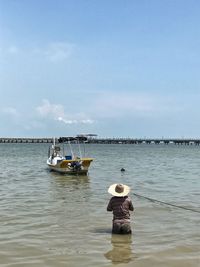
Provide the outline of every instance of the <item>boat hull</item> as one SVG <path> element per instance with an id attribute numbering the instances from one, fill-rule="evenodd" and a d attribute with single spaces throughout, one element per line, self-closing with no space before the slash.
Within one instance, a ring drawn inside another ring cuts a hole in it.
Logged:
<path id="1" fill-rule="evenodd" d="M 48 168 L 52 171 L 53 171 L 64 174 L 68 174 L 73 175 L 73 174 L 78 175 L 76 174 L 85 175 L 89 172 L 88 171 L 90 164 L 93 160 L 92 158 L 87 158 L 81 159 L 77 162 L 76 160 L 58 160 L 58 161 L 55 165 L 54 161 L 53 163 L 50 157 L 47 161 Z M 76 164 L 79 163 L 78 165 Z"/>

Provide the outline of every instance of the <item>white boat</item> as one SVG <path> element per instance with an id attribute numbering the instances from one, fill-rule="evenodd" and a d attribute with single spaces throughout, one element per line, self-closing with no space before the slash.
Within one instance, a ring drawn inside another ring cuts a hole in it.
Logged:
<path id="1" fill-rule="evenodd" d="M 57 140 L 54 138 L 52 146 L 49 147 L 48 157 L 47 162 L 48 168 L 53 171 L 66 174 L 82 174 L 86 175 L 88 172 L 90 165 L 93 160 L 93 158 L 82 156 L 81 147 L 86 141 L 87 143 L 87 137 L 79 136 L 75 137 L 61 137 Z M 73 146 L 79 151 L 76 155 L 73 150 Z"/>

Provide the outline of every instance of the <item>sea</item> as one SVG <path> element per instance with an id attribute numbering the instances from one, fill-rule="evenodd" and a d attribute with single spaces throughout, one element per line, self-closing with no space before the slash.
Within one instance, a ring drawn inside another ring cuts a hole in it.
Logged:
<path id="1" fill-rule="evenodd" d="M 190 145 L 143 144 L 139 145 L 121 144 L 85 144 L 84 151 L 86 155 L 94 158 L 87 176 L 76 176 L 62 175 L 48 170 L 46 163 L 48 152 L 49 144 L 45 143 L 38 144 L 24 143 L 0 143 L 0 267 L 107 267 L 111 266 L 156 267 L 200 267 L 200 146 Z M 131 214 L 132 235 L 112 235 L 111 231 L 112 223 L 112 213 L 105 210 L 111 196 L 107 191 L 109 186 L 114 183 L 122 183 L 131 187 L 130 195 L 135 209 Z M 124 173 L 120 170 L 124 168 Z"/>

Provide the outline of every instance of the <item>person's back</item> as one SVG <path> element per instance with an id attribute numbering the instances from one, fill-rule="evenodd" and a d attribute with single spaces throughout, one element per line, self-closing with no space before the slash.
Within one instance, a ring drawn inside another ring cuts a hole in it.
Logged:
<path id="1" fill-rule="evenodd" d="M 131 199 L 127 194 L 129 193 L 130 189 L 128 186 L 120 184 L 114 184 L 109 187 L 108 192 L 112 194 L 113 196 L 110 200 L 107 207 L 107 211 L 113 211 L 113 227 L 112 231 L 113 233 L 122 234 L 126 234 L 131 233 L 130 218 L 130 212 L 128 211 L 133 211 L 134 209 Z"/>

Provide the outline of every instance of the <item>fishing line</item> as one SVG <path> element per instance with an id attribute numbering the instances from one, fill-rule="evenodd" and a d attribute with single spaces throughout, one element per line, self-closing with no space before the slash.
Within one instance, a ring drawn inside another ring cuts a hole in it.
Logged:
<path id="1" fill-rule="evenodd" d="M 190 208 L 188 208 L 186 207 L 173 204 L 158 200 L 144 196 L 136 193 L 131 193 L 137 197 L 146 199 L 152 202 L 154 202 L 170 206 L 177 208 L 186 210 L 198 213 L 200 213 L 200 211 Z"/>
<path id="2" fill-rule="evenodd" d="M 82 158 L 81 148 L 79 140 L 77 141 L 78 143 L 78 145 L 80 158 Z"/>
<path id="3" fill-rule="evenodd" d="M 68 141 L 68 143 L 72 157 L 73 158 L 74 158 L 74 154 L 72 148 L 70 141 Z"/>

